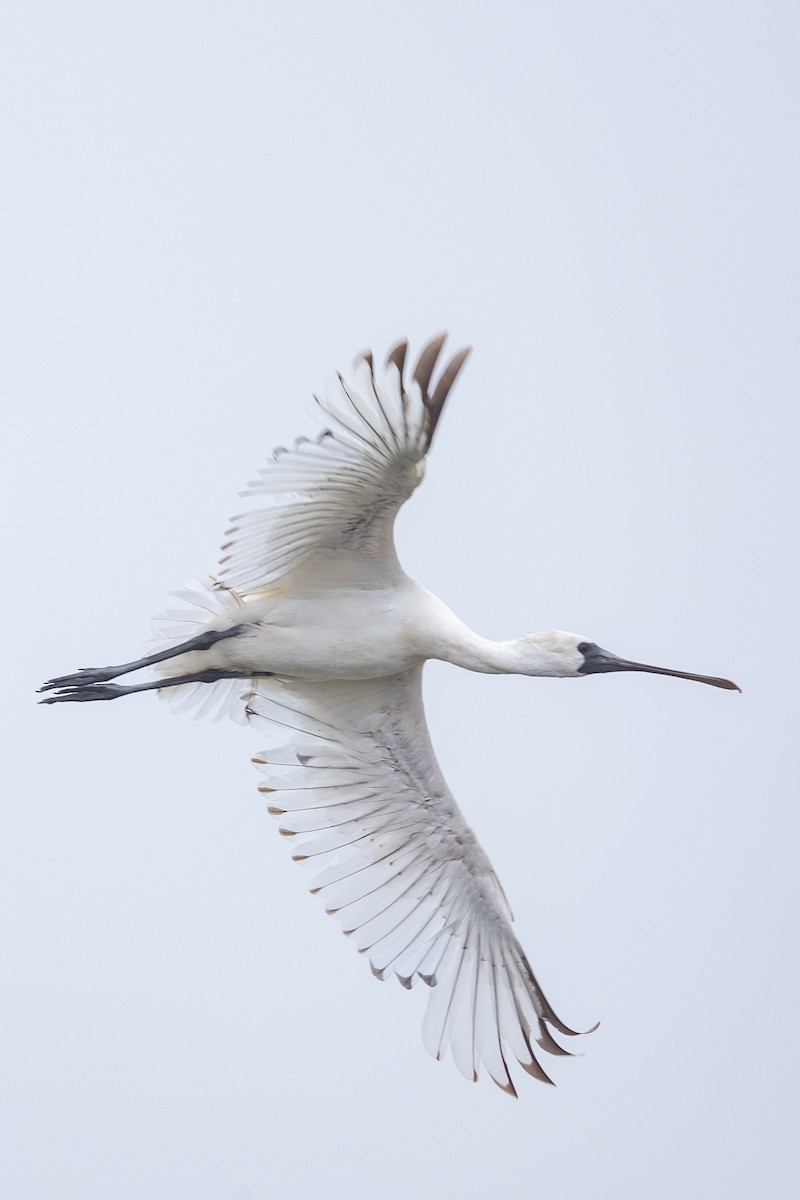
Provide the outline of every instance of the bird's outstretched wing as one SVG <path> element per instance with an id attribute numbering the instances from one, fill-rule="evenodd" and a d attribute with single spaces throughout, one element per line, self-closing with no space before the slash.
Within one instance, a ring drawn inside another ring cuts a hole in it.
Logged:
<path id="1" fill-rule="evenodd" d="M 405 369 L 407 342 L 400 342 L 389 355 L 384 376 L 379 383 L 369 352 L 356 363 L 354 387 L 339 374 L 337 385 L 325 399 L 317 401 L 329 426 L 315 439 L 299 438 L 291 449 L 279 447 L 244 495 L 266 498 L 266 504 L 232 519 L 217 576 L 221 585 L 243 596 L 261 591 L 314 556 L 320 570 L 325 570 L 324 556 L 336 554 L 337 580 L 343 581 L 348 570 L 362 578 L 366 573 L 380 579 L 399 570 L 392 535 L 395 514 L 422 479 L 422 467 L 446 400 L 470 349 L 459 350 L 432 382 L 445 338 L 443 334 L 429 342 L 423 349 L 408 381 Z"/>
<path id="2" fill-rule="evenodd" d="M 511 913 L 492 867 L 455 803 L 438 767 L 428 734 L 421 697 L 421 667 L 403 674 L 375 680 L 300 684 L 258 679 L 249 704 L 251 719 L 264 722 L 279 748 L 262 752 L 254 760 L 266 777 L 262 787 L 296 858 L 317 868 L 312 886 L 370 962 L 374 974 L 381 979 L 392 973 L 409 989 L 418 979 L 431 988 L 424 1024 L 424 1045 L 439 1059 L 449 1047 L 457 1066 L 468 1079 L 477 1079 L 481 1065 L 502 1089 L 516 1095 L 508 1064 L 512 1057 L 532 1076 L 551 1083 L 534 1054 L 533 1041 L 552 1054 L 568 1053 L 554 1041 L 550 1027 L 566 1035 L 575 1034 L 557 1017 L 538 984 L 511 927 Z"/>

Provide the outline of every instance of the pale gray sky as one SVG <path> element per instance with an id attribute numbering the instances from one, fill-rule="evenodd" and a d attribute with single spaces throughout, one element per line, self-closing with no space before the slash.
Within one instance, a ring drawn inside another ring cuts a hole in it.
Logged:
<path id="1" fill-rule="evenodd" d="M 6 561 L 0 1079 L 0 1191 L 7 1200 L 259 1200 L 275 1197 L 529 1196 L 551 1200 L 797 1196 L 797 646 L 798 10 L 792 3 L 220 4 L 140 2 L 7 5 L 0 39 L 4 180 L 2 204 Z M 434 447 L 427 482 L 400 519 L 403 563 L 479 631 L 499 638 L 538 628 L 571 628 L 623 655 L 736 678 L 742 696 L 649 676 L 597 677 L 584 682 L 472 677 L 438 665 L 426 673 L 428 719 L 446 776 L 507 887 L 521 939 L 558 1013 L 579 1028 L 602 1021 L 578 1060 L 553 1061 L 557 1090 L 529 1081 L 517 1103 L 428 1059 L 420 1040 L 424 996 L 377 982 L 306 889 L 256 791 L 259 733 L 176 718 L 150 695 L 94 707 L 37 708 L 33 689 L 50 674 L 136 655 L 170 589 L 210 570 L 237 494 L 272 446 L 313 428 L 308 397 L 359 350 L 408 335 L 415 344 L 442 328 L 475 347 Z"/>

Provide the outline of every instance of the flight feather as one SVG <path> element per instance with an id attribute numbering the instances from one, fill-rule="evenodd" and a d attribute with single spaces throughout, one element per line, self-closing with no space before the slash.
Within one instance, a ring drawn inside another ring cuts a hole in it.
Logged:
<path id="1" fill-rule="evenodd" d="M 324 398 L 316 400 L 326 426 L 315 439 L 298 438 L 291 449 L 279 446 L 244 494 L 260 502 L 258 506 L 231 519 L 217 576 L 220 584 L 246 596 L 264 590 L 317 554 L 351 555 L 358 570 L 389 577 L 399 570 L 392 533 L 396 513 L 422 479 L 423 464 L 449 393 L 470 349 L 461 350 L 448 362 L 433 385 L 434 375 L 445 340 L 442 334 L 424 347 L 409 380 L 405 375 L 406 343 L 401 341 L 389 355 L 383 377 L 378 380 L 370 352 L 356 361 L 353 385 L 340 374 Z"/>
<path id="2" fill-rule="evenodd" d="M 460 1072 L 476 1080 L 481 1066 L 506 1092 L 515 1093 L 508 1062 L 514 1059 L 531 1075 L 551 1083 L 533 1051 L 534 1042 L 554 1055 L 568 1053 L 554 1041 L 550 1028 L 569 1036 L 574 1033 L 556 1015 L 542 991 L 511 928 L 511 913 L 494 871 L 448 789 L 435 758 L 423 715 L 420 668 L 393 677 L 309 685 L 259 680 L 249 704 L 251 719 L 264 726 L 277 745 L 253 759 L 265 777 L 261 787 L 296 860 L 314 867 L 313 888 L 368 960 L 378 979 L 393 975 L 408 989 L 419 979 L 431 989 L 423 1029 L 424 1045 L 439 1059 L 449 1049 Z"/>

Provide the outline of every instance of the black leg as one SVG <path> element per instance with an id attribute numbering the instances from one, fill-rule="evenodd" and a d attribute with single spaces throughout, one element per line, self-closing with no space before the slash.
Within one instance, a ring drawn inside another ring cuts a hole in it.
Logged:
<path id="1" fill-rule="evenodd" d="M 103 683 L 118 677 L 161 662 L 188 652 L 206 650 L 221 640 L 241 634 L 251 627 L 245 623 L 221 631 L 209 630 L 174 647 L 124 664 L 102 668 L 85 668 L 71 674 L 49 680 L 38 689 L 40 693 L 58 688 L 73 687 Z"/>
<path id="2" fill-rule="evenodd" d="M 247 679 L 257 677 L 251 672 L 239 672 L 212 669 L 198 673 L 156 680 L 133 685 L 101 684 L 83 684 L 67 687 L 38 702 L 42 704 L 53 704 L 61 702 L 85 702 L 105 700 L 112 700 L 124 695 L 196 682 L 213 683 L 225 679 L 240 678 Z M 272 672 L 260 672 L 258 677 L 271 676 Z"/>

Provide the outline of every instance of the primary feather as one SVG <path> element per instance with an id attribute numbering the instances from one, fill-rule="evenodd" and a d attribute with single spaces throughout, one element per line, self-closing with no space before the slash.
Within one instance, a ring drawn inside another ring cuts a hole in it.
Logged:
<path id="1" fill-rule="evenodd" d="M 470 350 L 464 349 L 452 358 L 431 393 L 431 376 L 445 340 L 441 335 L 424 349 L 408 386 L 402 378 L 407 344 L 402 341 L 389 356 L 384 380 L 378 385 L 371 355 L 367 353 L 357 362 L 354 389 L 340 375 L 325 400 L 316 399 L 324 418 L 331 422 L 315 439 L 299 438 L 291 449 L 279 447 L 244 494 L 251 497 L 269 497 L 267 505 L 236 516 L 224 542 L 219 574 L 220 583 L 244 595 L 257 593 L 322 553 L 351 554 L 363 573 L 388 577 L 399 572 L 392 531 L 397 512 L 422 479 L 422 466 L 450 390 Z"/>

